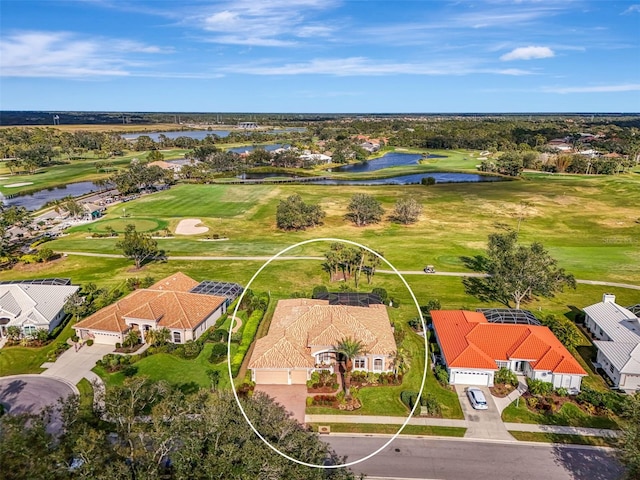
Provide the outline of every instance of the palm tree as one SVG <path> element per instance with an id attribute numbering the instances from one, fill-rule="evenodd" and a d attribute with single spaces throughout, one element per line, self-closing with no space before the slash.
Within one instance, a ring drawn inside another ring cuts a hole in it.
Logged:
<path id="1" fill-rule="evenodd" d="M 400 375 L 404 375 L 405 372 L 409 369 L 411 362 L 411 358 L 408 352 L 403 348 L 398 348 L 392 361 L 394 375 L 396 378 Z"/>
<path id="2" fill-rule="evenodd" d="M 351 375 L 353 364 L 352 359 L 365 353 L 365 347 L 363 343 L 350 337 L 345 337 L 332 348 L 338 353 L 346 357 L 344 378 L 345 396 L 350 397 L 350 387 Z"/>

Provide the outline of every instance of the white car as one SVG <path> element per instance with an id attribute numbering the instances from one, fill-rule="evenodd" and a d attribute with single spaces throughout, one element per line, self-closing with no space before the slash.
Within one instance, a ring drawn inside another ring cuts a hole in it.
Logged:
<path id="1" fill-rule="evenodd" d="M 474 409 L 483 410 L 488 409 L 488 405 L 484 394 L 481 390 L 477 388 L 469 387 L 466 391 L 471 404 Z"/>

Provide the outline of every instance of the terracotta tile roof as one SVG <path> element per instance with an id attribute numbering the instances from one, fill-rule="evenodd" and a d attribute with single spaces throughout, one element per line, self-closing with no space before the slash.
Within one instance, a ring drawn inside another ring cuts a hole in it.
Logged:
<path id="1" fill-rule="evenodd" d="M 226 301 L 226 297 L 189 293 L 184 290 L 199 284 L 182 273 L 178 273 L 160 281 L 148 289 L 137 290 L 113 304 L 100 310 L 76 324 L 74 328 L 92 329 L 106 331 L 123 332 L 128 329 L 125 319 L 134 320 L 144 320 L 157 323 L 158 328 L 193 329 L 200 325 L 210 314 Z M 178 290 L 169 289 L 173 287 Z"/>
<path id="2" fill-rule="evenodd" d="M 371 354 L 390 355 L 397 351 L 389 319 L 384 305 L 371 305 L 367 307 L 358 307 L 338 305 L 329 305 L 328 300 L 295 299 L 280 300 L 274 312 L 268 333 L 265 337 L 258 339 L 249 363 L 249 368 L 289 368 L 296 367 L 309 368 L 314 366 L 315 362 L 311 352 L 311 347 L 321 348 L 333 346 L 346 337 L 350 337 L 362 342 L 367 352 Z"/>
<path id="3" fill-rule="evenodd" d="M 588 375 L 570 353 L 546 326 L 499 324 L 489 323 L 482 313 L 457 310 L 438 310 L 431 312 L 434 327 L 447 364 L 452 367 L 498 370 L 496 361 L 513 359 L 529 361 L 533 369 L 569 374 Z"/>
<path id="4" fill-rule="evenodd" d="M 148 288 L 148 290 L 166 290 L 187 292 L 199 284 L 199 283 L 181 272 L 177 272 L 169 277 L 161 280 Z"/>

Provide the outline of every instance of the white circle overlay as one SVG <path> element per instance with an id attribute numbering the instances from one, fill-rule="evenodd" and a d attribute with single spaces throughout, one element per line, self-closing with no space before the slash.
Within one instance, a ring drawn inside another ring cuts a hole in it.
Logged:
<path id="1" fill-rule="evenodd" d="M 239 307 L 246 292 L 261 272 L 274 260 L 293 249 L 307 244 L 319 242 L 337 242 L 344 243 L 359 247 L 375 255 L 383 261 L 397 274 L 411 295 L 417 309 L 425 335 L 425 361 L 422 381 L 416 402 L 409 415 L 396 433 L 383 445 L 365 457 L 339 465 L 321 465 L 309 463 L 293 458 L 279 450 L 263 437 L 250 420 L 244 410 L 239 399 L 233 380 L 231 365 L 231 335 L 228 336 L 227 355 L 228 372 L 233 393 L 237 404 L 245 420 L 257 436 L 272 450 L 288 460 L 307 467 L 323 469 L 333 469 L 349 467 L 370 459 L 391 444 L 400 434 L 409 422 L 420 403 L 420 398 L 426 383 L 428 360 L 428 351 L 427 330 L 424 318 L 417 300 L 413 291 L 405 279 L 393 265 L 377 252 L 361 244 L 349 240 L 334 238 L 317 238 L 299 242 L 284 249 L 266 261 L 256 272 L 245 287 L 236 304 L 230 326 L 230 332 L 236 320 Z"/>

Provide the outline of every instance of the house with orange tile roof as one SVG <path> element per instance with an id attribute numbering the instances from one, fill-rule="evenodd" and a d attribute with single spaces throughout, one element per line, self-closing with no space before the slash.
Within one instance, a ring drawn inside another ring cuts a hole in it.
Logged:
<path id="1" fill-rule="evenodd" d="M 117 302 L 101 309 L 73 326 L 79 339 L 92 339 L 97 343 L 116 345 L 123 342 L 128 332 L 134 330 L 139 331 L 143 344 L 145 341 L 145 335 L 148 331 L 166 328 L 171 332 L 170 341 L 178 344 L 197 339 L 226 312 L 228 301 L 224 296 L 201 294 L 190 292 L 200 283 L 179 272 L 156 283 L 149 288 L 136 290 Z"/>
<path id="2" fill-rule="evenodd" d="M 314 370 L 324 370 L 337 371 L 339 363 L 343 360 L 335 350 L 335 346 L 342 340 L 349 337 L 363 343 L 365 352 L 353 360 L 353 369 L 374 372 L 388 372 L 392 370 L 392 360 L 396 351 L 396 347 L 391 324 L 384 304 L 371 304 L 367 306 L 335 305 L 326 300 L 297 298 L 278 301 L 267 335 L 257 340 L 248 365 L 251 370 L 252 380 L 258 384 L 305 384 Z"/>
<path id="3" fill-rule="evenodd" d="M 461 384 L 493 386 L 495 372 L 503 367 L 533 379 L 552 383 L 555 389 L 562 387 L 574 392 L 579 392 L 582 378 L 588 374 L 570 353 L 547 327 L 534 325 L 495 323 L 489 322 L 483 313 L 460 310 L 437 310 L 431 312 L 435 335 L 448 371 L 450 384 Z"/>

